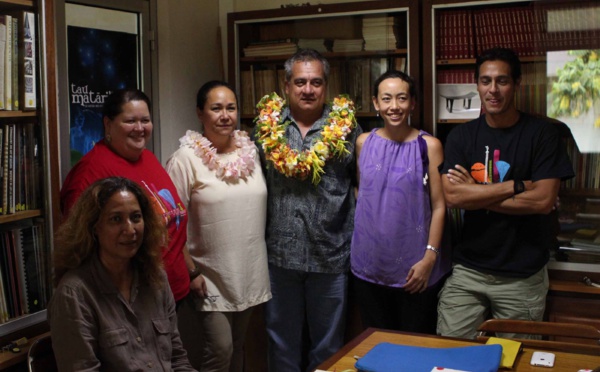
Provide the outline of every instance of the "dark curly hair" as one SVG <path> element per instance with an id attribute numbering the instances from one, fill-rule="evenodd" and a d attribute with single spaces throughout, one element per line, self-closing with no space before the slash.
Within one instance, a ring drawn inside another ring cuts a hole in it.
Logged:
<path id="1" fill-rule="evenodd" d="M 59 228 L 56 234 L 55 246 L 53 254 L 54 270 L 54 283 L 56 287 L 67 271 L 77 268 L 99 250 L 98 240 L 95 236 L 95 228 L 108 201 L 115 193 L 122 191 L 128 191 L 136 197 L 140 207 L 144 223 L 144 232 L 142 244 L 140 248 L 132 259 L 142 277 L 150 286 L 159 287 L 164 284 L 164 277 L 162 273 L 162 247 L 166 245 L 168 240 L 167 229 L 160 216 L 155 212 L 149 199 L 141 187 L 133 181 L 122 177 L 111 177 L 96 181 L 85 190 L 74 205 L 67 219 Z"/>

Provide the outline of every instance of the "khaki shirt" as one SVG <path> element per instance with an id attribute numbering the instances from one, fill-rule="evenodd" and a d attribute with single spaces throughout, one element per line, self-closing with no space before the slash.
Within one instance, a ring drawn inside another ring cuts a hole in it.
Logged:
<path id="1" fill-rule="evenodd" d="M 177 327 L 174 298 L 167 285 L 159 289 L 153 289 L 148 285 L 140 282 L 136 272 L 132 286 L 131 297 L 129 304 L 120 294 L 95 254 L 91 259 L 84 263 L 78 268 L 70 271 L 63 277 L 50 302 L 48 309 L 48 319 L 50 324 L 53 347 L 57 363 L 60 371 L 195 371 L 190 365 L 182 345 Z"/>

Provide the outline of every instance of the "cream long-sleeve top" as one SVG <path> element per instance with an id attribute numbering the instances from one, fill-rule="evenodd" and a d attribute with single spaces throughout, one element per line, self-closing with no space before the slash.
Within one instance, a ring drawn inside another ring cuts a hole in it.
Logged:
<path id="1" fill-rule="evenodd" d="M 181 147 L 169 159 L 166 167 L 188 212 L 188 248 L 193 259 L 200 267 L 207 284 L 208 298 L 196 300 L 196 309 L 203 311 L 241 311 L 267 301 L 271 298 L 268 270 L 265 236 L 267 190 L 258 155 L 255 156 L 255 167 L 251 175 L 245 179 L 239 179 L 235 182 L 227 182 L 218 178 L 214 170 L 210 170 L 194 152 L 193 148 Z M 235 152 L 218 155 L 221 162 L 233 161 L 239 155 Z"/>

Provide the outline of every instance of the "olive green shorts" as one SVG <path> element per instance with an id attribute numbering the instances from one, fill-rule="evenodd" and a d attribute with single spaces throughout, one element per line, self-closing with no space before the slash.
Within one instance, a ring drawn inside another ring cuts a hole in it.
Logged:
<path id="1" fill-rule="evenodd" d="M 478 326 L 488 318 L 517 319 L 541 321 L 543 318 L 549 282 L 546 266 L 538 272 L 527 278 L 513 278 L 486 274 L 459 264 L 453 267 L 452 275 L 448 278 L 439 294 L 437 333 L 444 336 L 467 338 L 475 338 Z M 531 335 L 519 335 L 520 338 L 539 338 Z M 499 337 L 515 337 L 510 334 L 504 334 Z"/>

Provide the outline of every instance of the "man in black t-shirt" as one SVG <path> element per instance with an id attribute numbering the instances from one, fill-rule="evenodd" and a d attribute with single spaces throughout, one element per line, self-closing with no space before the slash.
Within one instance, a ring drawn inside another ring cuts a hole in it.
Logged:
<path id="1" fill-rule="evenodd" d="M 555 242 L 551 212 L 557 197 L 560 181 L 575 176 L 572 167 L 562 143 L 557 126 L 543 119 L 518 111 L 515 106 L 514 96 L 521 79 L 520 60 L 511 49 L 495 48 L 483 52 L 477 59 L 475 77 L 485 115 L 454 129 L 447 137 L 442 182 L 448 207 L 464 209 L 464 223 L 460 241 L 454 249 L 454 269 L 440 293 L 438 333 L 445 336 L 475 338 L 477 328 L 487 317 L 532 320 L 542 320 L 548 284 L 546 265 L 549 258 L 549 250 Z"/>

